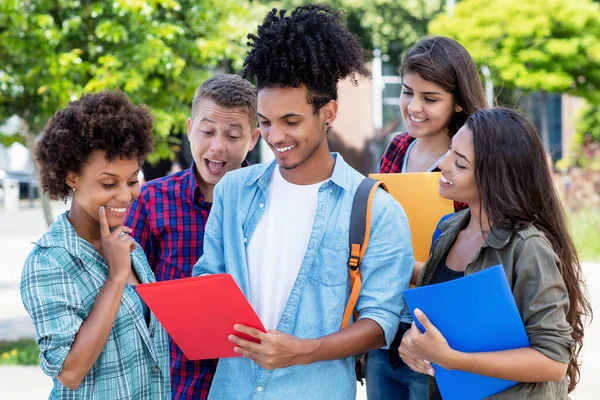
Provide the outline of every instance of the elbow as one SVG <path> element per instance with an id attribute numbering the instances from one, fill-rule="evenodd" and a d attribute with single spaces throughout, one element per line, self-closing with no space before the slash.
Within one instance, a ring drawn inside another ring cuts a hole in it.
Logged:
<path id="1" fill-rule="evenodd" d="M 63 370 L 59 375 L 57 379 L 62 385 L 70 390 L 77 390 L 81 384 L 83 380 L 83 377 L 77 377 Z"/>
<path id="2" fill-rule="evenodd" d="M 552 368 L 552 374 L 551 381 L 558 382 L 562 381 L 566 376 L 569 363 L 564 363 L 556 362 L 556 364 L 554 368 Z"/>

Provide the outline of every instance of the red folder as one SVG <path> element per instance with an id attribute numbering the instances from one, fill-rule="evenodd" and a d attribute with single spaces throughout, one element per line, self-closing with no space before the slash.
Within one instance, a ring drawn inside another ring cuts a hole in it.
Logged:
<path id="1" fill-rule="evenodd" d="M 241 356 L 233 351 L 235 345 L 227 339 L 232 334 L 255 342 L 257 341 L 234 330 L 232 325 L 241 324 L 266 332 L 261 321 L 230 274 L 210 275 L 137 285 L 136 290 L 188 359 L 195 360 L 234 357 Z"/>

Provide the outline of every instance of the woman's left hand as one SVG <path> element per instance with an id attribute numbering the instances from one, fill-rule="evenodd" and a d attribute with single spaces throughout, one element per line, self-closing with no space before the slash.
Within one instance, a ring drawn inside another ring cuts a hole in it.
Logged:
<path id="1" fill-rule="evenodd" d="M 431 323 L 426 315 L 420 309 L 415 309 L 414 314 L 425 329 L 426 333 L 422 333 L 416 326 L 414 322 L 411 331 L 412 344 L 415 352 L 423 359 L 441 366 L 446 369 L 451 369 L 450 366 L 454 351 L 448 344 L 446 340 L 439 330 Z"/>

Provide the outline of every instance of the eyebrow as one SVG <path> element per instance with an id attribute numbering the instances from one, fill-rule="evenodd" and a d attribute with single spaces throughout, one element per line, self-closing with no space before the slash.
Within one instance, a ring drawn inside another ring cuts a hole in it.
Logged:
<path id="1" fill-rule="evenodd" d="M 111 177 L 118 177 L 116 178 L 120 177 L 118 175 L 107 172 L 103 172 L 99 175 L 107 175 Z M 130 176 L 137 175 L 140 171 L 139 167 L 137 171 L 136 169 L 136 172 L 135 172 Z"/>
<path id="2" fill-rule="evenodd" d="M 449 146 L 450 150 L 451 150 L 458 156 L 462 158 L 468 163 L 469 163 L 470 166 L 471 164 L 467 157 L 464 155 L 460 153 L 453 149 L 451 148 L 453 147 Z"/>
<path id="3" fill-rule="evenodd" d="M 441 93 L 437 92 L 423 92 L 423 94 L 428 95 L 442 95 Z M 402 83 L 403 86 L 408 89 L 412 91 L 414 91 L 414 90 L 404 83 Z"/>
<path id="4" fill-rule="evenodd" d="M 302 117 L 302 115 L 294 113 L 289 113 L 284 115 L 279 119 L 284 119 L 292 117 Z M 267 118 L 261 114 L 257 112 L 257 116 L 261 118 L 267 119 L 268 121 L 268 118 Z"/>

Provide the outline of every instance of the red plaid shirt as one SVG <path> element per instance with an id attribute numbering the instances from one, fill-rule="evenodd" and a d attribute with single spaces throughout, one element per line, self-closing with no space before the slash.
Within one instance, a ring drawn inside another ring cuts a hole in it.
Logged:
<path id="1" fill-rule="evenodd" d="M 133 230 L 132 235 L 144 250 L 157 281 L 185 278 L 191 276 L 193 266 L 202 255 L 205 227 L 212 204 L 206 201 L 197 184 L 194 172 L 195 168 L 194 163 L 190 169 L 151 181 L 143 186 L 140 195 L 131 207 L 125 224 Z M 173 399 L 206 399 L 208 395 L 218 360 L 189 361 L 169 336 L 171 361 L 171 391 Z"/>
<path id="2" fill-rule="evenodd" d="M 380 165 L 380 173 L 401 173 L 404 159 L 409 146 L 416 139 L 412 137 L 407 133 L 403 133 L 395 136 L 390 143 L 382 157 Z M 468 205 L 464 203 L 454 202 L 455 213 L 468 207 Z M 437 166 L 433 171 L 438 172 L 440 171 Z"/>

